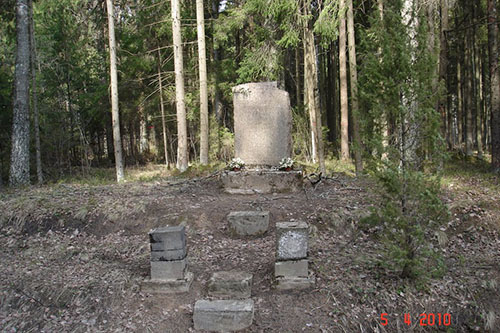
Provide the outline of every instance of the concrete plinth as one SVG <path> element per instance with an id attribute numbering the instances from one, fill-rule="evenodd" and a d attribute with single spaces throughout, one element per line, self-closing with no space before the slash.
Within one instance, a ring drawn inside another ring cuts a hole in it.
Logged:
<path id="1" fill-rule="evenodd" d="M 252 279 L 252 274 L 240 271 L 222 271 L 213 273 L 208 283 L 208 295 L 214 297 L 225 299 L 242 299 L 251 297 Z"/>
<path id="2" fill-rule="evenodd" d="M 230 227 L 235 233 L 241 236 L 254 235 L 258 235 L 262 234 L 266 232 L 269 226 L 269 212 L 265 211 L 238 211 L 236 212 L 231 212 L 227 217 Z"/>
<path id="3" fill-rule="evenodd" d="M 220 178 L 225 192 L 233 194 L 278 193 L 285 193 L 296 192 L 302 189 L 303 179 L 301 171 L 281 171 L 266 169 L 257 169 L 253 170 L 231 171 L 223 173 Z"/>
<path id="4" fill-rule="evenodd" d="M 308 262 L 307 258 L 302 260 L 279 261 L 275 263 L 275 277 L 308 277 Z"/>
<path id="5" fill-rule="evenodd" d="M 307 277 L 280 277 L 276 278 L 276 289 L 281 290 L 299 290 L 306 289 L 310 288 L 314 286 L 315 280 L 314 276 L 311 274 Z"/>
<path id="6" fill-rule="evenodd" d="M 169 261 L 150 261 L 151 267 L 151 279 L 156 280 L 184 279 L 184 276 L 187 264 L 186 258 L 181 260 Z"/>
<path id="7" fill-rule="evenodd" d="M 242 330 L 249 327 L 252 323 L 254 315 L 254 302 L 250 299 L 245 300 L 216 300 L 212 301 L 204 300 L 200 300 L 195 303 L 193 315 L 194 328 L 197 330 L 201 330 L 221 332 L 235 331 Z"/>
<path id="8" fill-rule="evenodd" d="M 141 292 L 166 294 L 183 293 L 188 292 L 194 278 L 194 273 L 187 271 L 184 275 L 184 279 L 167 280 L 163 280 L 147 279 L 141 283 Z"/>

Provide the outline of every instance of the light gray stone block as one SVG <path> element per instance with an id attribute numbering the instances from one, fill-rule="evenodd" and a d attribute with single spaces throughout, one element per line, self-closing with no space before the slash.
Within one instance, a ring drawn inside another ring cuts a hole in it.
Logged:
<path id="1" fill-rule="evenodd" d="M 181 260 L 169 261 L 150 261 L 151 267 L 151 280 L 169 280 L 184 279 L 184 276 L 187 264 L 186 258 Z"/>
<path id="2" fill-rule="evenodd" d="M 208 295 L 219 298 L 228 299 L 242 299 L 251 297 L 252 279 L 252 274 L 240 271 L 222 271 L 213 273 L 208 283 Z"/>
<path id="3" fill-rule="evenodd" d="M 185 226 L 166 226 L 168 227 L 163 227 L 152 230 L 149 233 L 151 249 L 153 251 L 175 250 L 186 248 Z"/>
<path id="4" fill-rule="evenodd" d="M 187 252 L 185 247 L 181 249 L 170 250 L 156 251 L 151 251 L 151 261 L 163 261 L 178 260 L 185 259 Z"/>
<path id="5" fill-rule="evenodd" d="M 275 277 L 308 277 L 308 259 L 303 259 L 300 260 L 279 261 L 275 263 Z"/>
<path id="6" fill-rule="evenodd" d="M 276 257 L 278 261 L 283 260 L 303 259 L 307 257 L 308 247 L 308 224 L 304 222 L 281 222 L 276 224 Z"/>
<path id="7" fill-rule="evenodd" d="M 267 193 L 287 193 L 296 192 L 302 189 L 303 185 L 303 181 L 302 172 L 297 170 L 293 171 L 279 171 L 266 169 L 262 170 L 247 170 L 235 172 L 233 171 L 226 172 L 221 175 L 221 182 L 225 192 L 233 194 L 244 194 Z"/>
<path id="8" fill-rule="evenodd" d="M 269 211 L 238 211 L 229 213 L 227 217 L 231 229 L 235 231 L 239 235 L 243 236 L 250 235 L 258 235 L 262 234 L 266 232 L 269 226 Z"/>
<path id="9" fill-rule="evenodd" d="M 281 290 L 298 290 L 307 289 L 313 287 L 315 282 L 315 279 L 313 275 L 306 277 L 280 277 L 276 278 L 276 289 Z"/>
<path id="10" fill-rule="evenodd" d="M 212 301 L 204 300 L 199 300 L 195 303 L 193 315 L 194 328 L 197 330 L 201 330 L 221 332 L 235 331 L 242 330 L 251 326 L 254 315 L 254 302 L 250 299 L 245 300 L 216 300 Z"/>
<path id="11" fill-rule="evenodd" d="M 184 279 L 168 280 L 157 280 L 147 279 L 141 283 L 141 291 L 150 293 L 171 294 L 188 292 L 194 278 L 194 274 L 186 270 Z"/>
<path id="12" fill-rule="evenodd" d="M 235 157 L 241 158 L 247 165 L 272 166 L 277 166 L 282 158 L 291 157 L 291 151 L 292 143 L 291 139 L 292 117 L 289 95 L 286 91 L 279 89 L 276 82 L 244 83 L 233 88 L 235 148 Z"/>

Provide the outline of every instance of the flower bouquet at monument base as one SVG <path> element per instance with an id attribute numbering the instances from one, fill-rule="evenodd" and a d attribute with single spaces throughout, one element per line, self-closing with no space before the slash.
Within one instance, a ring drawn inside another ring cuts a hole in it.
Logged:
<path id="1" fill-rule="evenodd" d="M 234 171 L 238 171 L 244 168 L 245 164 L 245 163 L 242 159 L 238 158 L 233 158 L 228 165 L 228 169 Z"/>
<path id="2" fill-rule="evenodd" d="M 293 169 L 294 161 L 292 158 L 288 157 L 289 158 L 283 158 L 280 162 L 279 166 L 279 170 L 287 171 L 291 171 Z"/>

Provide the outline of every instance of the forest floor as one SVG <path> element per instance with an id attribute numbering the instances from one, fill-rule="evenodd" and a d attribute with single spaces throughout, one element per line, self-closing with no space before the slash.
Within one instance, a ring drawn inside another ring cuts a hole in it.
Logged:
<path id="1" fill-rule="evenodd" d="M 0 192 L 0 332 L 193 332 L 192 312 L 195 301 L 206 297 L 206 283 L 213 271 L 237 269 L 253 273 L 252 297 L 256 310 L 253 324 L 246 332 L 383 332 L 440 331 L 449 332 L 500 331 L 500 177 L 485 172 L 481 164 L 456 164 L 448 169 L 443 180 L 443 197 L 451 212 L 451 220 L 443 227 L 447 240 L 442 248 L 447 270 L 443 278 L 430 280 L 427 290 L 420 291 L 373 264 L 379 255 L 381 245 L 371 233 L 358 228 L 359 219 L 378 201 L 374 183 L 369 179 L 356 179 L 344 173 L 334 173 L 314 189 L 307 181 L 303 191 L 289 194 L 243 195 L 224 194 L 215 175 L 187 179 L 178 177 L 143 182 L 133 181 L 123 184 L 98 185 L 60 184 Z M 149 274 L 149 257 L 148 232 L 151 228 L 176 223 L 186 223 L 189 269 L 196 276 L 189 293 L 176 295 L 154 295 L 141 292 L 140 284 Z M 310 224 L 310 262 L 316 277 L 315 288 L 305 291 L 280 292 L 271 287 L 275 254 L 274 221 L 305 220 Z M 270 210 L 272 223 L 268 232 L 261 238 L 236 239 L 227 228 L 226 216 L 231 210 Z M 421 326 L 420 313 L 435 313 L 435 325 Z M 438 326 L 438 315 L 451 314 L 451 324 Z M 388 326 L 381 326 L 381 313 L 387 313 Z M 404 323 L 404 313 L 411 314 L 411 326 Z"/>

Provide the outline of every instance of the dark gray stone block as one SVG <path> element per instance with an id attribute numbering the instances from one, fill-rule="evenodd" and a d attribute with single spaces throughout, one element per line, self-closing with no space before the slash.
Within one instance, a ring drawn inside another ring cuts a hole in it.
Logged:
<path id="1" fill-rule="evenodd" d="M 242 330 L 251 326 L 254 315 L 254 302 L 250 299 L 245 300 L 213 300 L 215 301 L 202 300 L 196 301 L 194 308 L 193 316 L 194 328 L 197 330 L 201 330 L 221 332 L 235 331 Z"/>
<path id="2" fill-rule="evenodd" d="M 176 250 L 186 248 L 185 226 L 166 226 L 168 227 L 163 227 L 152 230 L 149 233 L 151 249 L 153 251 Z"/>
<path id="3" fill-rule="evenodd" d="M 151 254 L 151 261 L 163 261 L 180 260 L 185 258 L 187 253 L 185 246 L 184 248 L 180 249 L 172 250 L 156 251 L 152 251 Z"/>
<path id="4" fill-rule="evenodd" d="M 287 260 L 302 259 L 307 257 L 308 247 L 308 224 L 304 222 L 281 222 L 276 224 L 276 257 L 278 261 L 283 260 Z"/>
<path id="5" fill-rule="evenodd" d="M 269 226 L 269 212 L 265 211 L 238 211 L 229 213 L 227 217 L 231 229 L 235 231 L 239 235 L 243 236 L 250 235 L 258 235 L 262 234 L 266 232 Z"/>
<path id="6" fill-rule="evenodd" d="M 208 283 L 208 295 L 211 296 L 226 299 L 242 299 L 251 297 L 252 279 L 252 274 L 240 271 L 222 271 L 213 273 Z"/>

